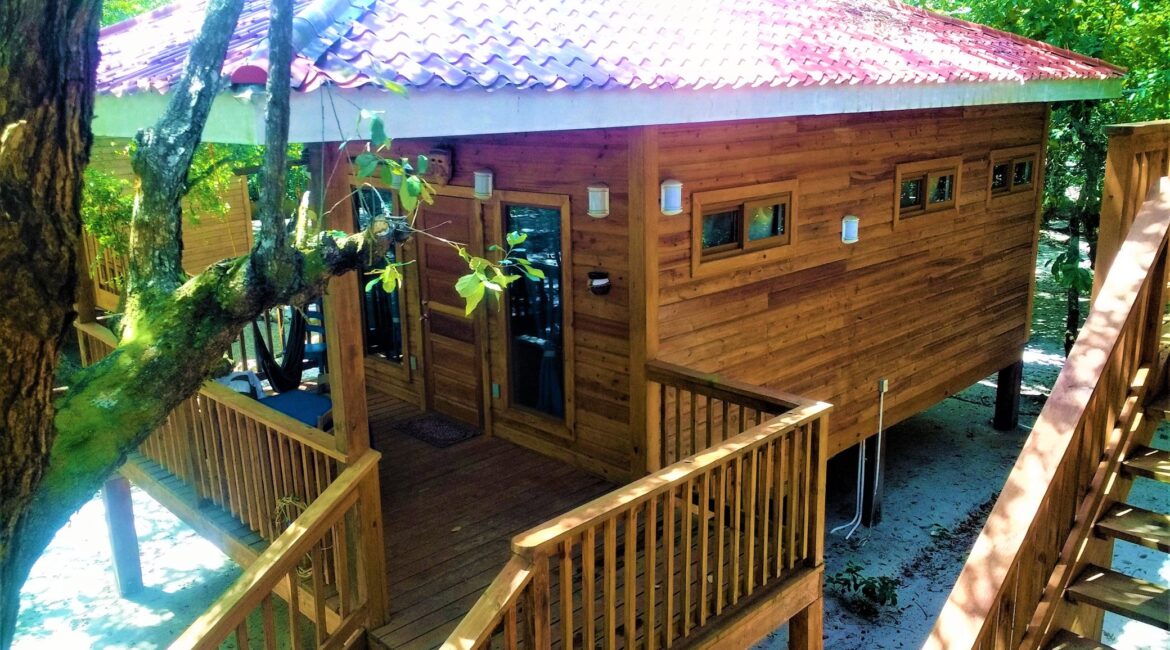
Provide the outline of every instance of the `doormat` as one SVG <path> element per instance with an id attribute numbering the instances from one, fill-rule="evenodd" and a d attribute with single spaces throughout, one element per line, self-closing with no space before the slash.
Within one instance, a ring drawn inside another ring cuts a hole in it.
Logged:
<path id="1" fill-rule="evenodd" d="M 427 443 L 438 448 L 445 448 L 479 435 L 480 431 L 471 426 L 440 414 L 428 413 L 397 423 L 396 428 L 403 433 Z"/>

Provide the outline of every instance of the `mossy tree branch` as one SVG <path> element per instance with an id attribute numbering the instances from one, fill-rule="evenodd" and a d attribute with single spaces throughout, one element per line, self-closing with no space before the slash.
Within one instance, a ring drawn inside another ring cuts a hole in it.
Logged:
<path id="1" fill-rule="evenodd" d="M 141 130 L 135 138 L 137 145 L 131 162 L 139 183 L 131 222 L 126 309 L 127 322 L 133 322 L 150 302 L 175 290 L 187 278 L 182 268 L 181 201 L 187 190 L 187 175 L 214 99 L 223 86 L 221 71 L 227 48 L 243 6 L 243 0 L 211 0 L 201 29 L 192 43 L 182 76 L 172 90 L 166 109 L 155 126 Z"/>

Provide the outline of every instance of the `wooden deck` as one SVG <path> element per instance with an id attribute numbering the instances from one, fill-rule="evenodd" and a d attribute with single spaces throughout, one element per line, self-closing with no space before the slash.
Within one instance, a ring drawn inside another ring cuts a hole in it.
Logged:
<path id="1" fill-rule="evenodd" d="M 391 610 L 390 623 L 374 631 L 374 638 L 391 648 L 434 648 L 441 644 L 507 562 L 510 555 L 509 544 L 513 536 L 617 487 L 595 476 L 498 439 L 479 436 L 442 450 L 395 431 L 395 423 L 419 413 L 415 406 L 372 392 L 369 399 L 372 445 L 383 454 L 380 468 Z"/>

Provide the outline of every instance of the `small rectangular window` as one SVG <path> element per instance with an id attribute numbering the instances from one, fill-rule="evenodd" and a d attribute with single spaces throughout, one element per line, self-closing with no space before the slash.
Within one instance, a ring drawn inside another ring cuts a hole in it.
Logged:
<path id="1" fill-rule="evenodd" d="M 703 218 L 702 247 L 704 252 L 715 252 L 736 248 L 739 241 L 738 229 L 739 221 L 739 208 L 727 210 L 704 214 Z"/>
<path id="2" fill-rule="evenodd" d="M 1011 183 L 1012 164 L 1006 162 L 994 164 L 992 171 L 991 189 L 993 193 L 1004 193 L 1010 191 Z"/>
<path id="3" fill-rule="evenodd" d="M 925 194 L 926 176 L 919 176 L 908 179 L 903 179 L 901 184 L 900 199 L 900 207 L 903 214 L 924 209 L 925 207 Z"/>
<path id="4" fill-rule="evenodd" d="M 778 238 L 784 238 L 787 233 L 786 221 L 788 204 L 787 200 L 773 198 L 764 200 L 744 203 L 745 221 L 747 226 L 748 242 L 763 242 L 773 244 L 781 243 Z"/>
<path id="5" fill-rule="evenodd" d="M 797 180 L 787 180 L 752 185 L 695 192 L 691 197 L 691 272 L 694 277 L 765 263 L 786 257 L 790 254 L 788 246 L 796 242 L 796 220 L 799 216 L 796 208 Z"/>
<path id="6" fill-rule="evenodd" d="M 932 206 L 945 206 L 953 204 L 954 200 L 955 178 L 955 173 L 936 172 L 929 175 L 929 185 L 930 189 L 929 204 Z"/>
<path id="7" fill-rule="evenodd" d="M 900 164 L 895 169 L 895 224 L 899 218 L 916 216 L 924 213 L 956 208 L 959 191 L 961 157 Z"/>
<path id="8" fill-rule="evenodd" d="M 1031 156 L 1023 159 L 1018 159 L 1013 162 L 1014 170 L 1012 180 L 1012 186 L 1022 188 L 1031 186 L 1033 181 L 1034 167 L 1034 160 Z"/>
<path id="9" fill-rule="evenodd" d="M 992 151 L 990 155 L 990 169 L 989 198 L 1003 196 L 1023 192 L 1031 192 L 1037 182 L 1038 167 L 1037 163 L 1040 150 L 1038 145 Z"/>
<path id="10" fill-rule="evenodd" d="M 704 208 L 701 222 L 702 228 L 700 249 L 704 258 L 735 254 L 742 251 L 781 245 L 789 243 L 787 222 L 790 203 L 789 195 L 785 194 L 729 205 L 725 203 Z"/>

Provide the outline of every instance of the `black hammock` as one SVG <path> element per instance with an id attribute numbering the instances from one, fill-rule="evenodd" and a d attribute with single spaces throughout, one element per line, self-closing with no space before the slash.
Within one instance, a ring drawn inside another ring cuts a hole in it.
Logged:
<path id="1" fill-rule="evenodd" d="M 306 341 L 306 319 L 300 310 L 293 308 L 291 321 L 287 332 L 281 362 L 277 362 L 262 336 L 261 331 L 256 321 L 251 322 L 257 358 L 261 369 L 273 389 L 281 394 L 296 389 L 300 386 L 304 362 L 304 352 Z"/>

